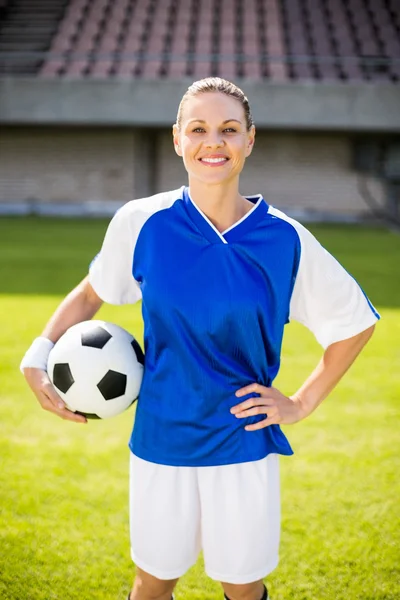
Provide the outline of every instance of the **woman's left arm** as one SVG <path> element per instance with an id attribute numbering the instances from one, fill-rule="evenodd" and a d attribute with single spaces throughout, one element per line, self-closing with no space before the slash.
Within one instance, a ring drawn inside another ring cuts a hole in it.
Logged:
<path id="1" fill-rule="evenodd" d="M 318 365 L 295 394 L 289 397 L 286 396 L 273 387 L 267 387 L 256 383 L 243 387 L 235 393 L 238 398 L 254 392 L 260 394 L 259 397 L 251 398 L 233 407 L 230 412 L 238 418 L 243 418 L 262 414 L 266 414 L 266 419 L 244 428 L 249 431 L 261 429 L 272 424 L 291 424 L 299 421 L 310 415 L 329 394 L 338 383 L 354 361 L 370 338 L 374 330 L 374 325 L 360 333 L 347 339 L 333 343 L 327 347 Z"/>

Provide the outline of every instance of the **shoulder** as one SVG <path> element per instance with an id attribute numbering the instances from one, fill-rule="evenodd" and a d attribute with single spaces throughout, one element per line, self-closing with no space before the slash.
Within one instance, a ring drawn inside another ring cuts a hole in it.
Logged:
<path id="1" fill-rule="evenodd" d="M 182 193 L 183 187 L 179 189 L 161 193 L 151 196 L 130 201 L 117 210 L 110 222 L 107 229 L 105 240 L 111 243 L 120 245 L 122 242 L 130 245 L 134 244 L 142 228 L 151 216 L 165 209 L 169 208 L 178 200 L 182 197 Z"/>
<path id="2" fill-rule="evenodd" d="M 183 187 L 175 190 L 160 193 L 151 196 L 133 200 L 128 202 L 118 209 L 109 224 L 107 232 L 109 237 L 117 241 L 125 239 L 132 243 L 136 240 L 141 230 L 151 216 L 169 208 L 178 200 L 182 198 Z"/>
<path id="3" fill-rule="evenodd" d="M 298 221 L 290 217 L 280 210 L 270 205 L 268 211 L 269 214 L 274 218 L 278 220 L 282 223 L 286 223 L 288 228 L 289 226 L 297 237 L 302 248 L 310 246 L 320 245 L 319 241 L 315 237 L 305 226 Z"/>
<path id="4" fill-rule="evenodd" d="M 153 214 L 161 210 L 168 209 L 178 200 L 182 199 L 182 187 L 177 189 L 156 194 L 151 196 L 133 200 L 128 202 L 118 210 L 114 217 L 121 221 L 125 220 L 132 221 L 145 221 Z"/>
<path id="5" fill-rule="evenodd" d="M 271 205 L 269 205 L 268 211 L 269 215 L 283 223 L 285 223 L 295 231 L 299 236 L 306 235 L 312 235 L 301 223 L 290 217 L 282 211 Z"/>

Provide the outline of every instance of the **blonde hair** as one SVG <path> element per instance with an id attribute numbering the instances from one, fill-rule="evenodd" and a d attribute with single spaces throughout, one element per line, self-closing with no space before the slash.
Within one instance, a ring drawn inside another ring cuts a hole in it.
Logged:
<path id="1" fill-rule="evenodd" d="M 193 82 L 182 97 L 178 110 L 176 122 L 179 129 L 182 121 L 182 113 L 184 104 L 188 98 L 204 93 L 211 92 L 220 92 L 239 101 L 243 107 L 246 121 L 246 127 L 248 132 L 254 124 L 250 108 L 249 102 L 243 91 L 233 83 L 218 77 L 209 77 Z"/>

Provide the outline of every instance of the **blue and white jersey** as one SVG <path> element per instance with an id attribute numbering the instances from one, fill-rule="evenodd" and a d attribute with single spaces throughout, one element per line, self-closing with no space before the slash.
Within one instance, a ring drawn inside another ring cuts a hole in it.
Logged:
<path id="1" fill-rule="evenodd" d="M 135 303 L 141 298 L 144 327 L 145 368 L 130 445 L 131 452 L 143 459 L 157 463 L 178 466 L 210 466 L 258 460 L 271 453 L 292 454 L 290 444 L 277 424 L 255 431 L 245 431 L 244 427 L 266 417 L 262 415 L 238 420 L 229 410 L 240 401 L 234 395 L 238 389 L 254 381 L 270 387 L 279 370 L 282 339 L 285 325 L 291 319 L 299 321 L 311 330 L 323 348 L 359 333 L 374 324 L 379 316 L 357 283 L 302 225 L 266 203 L 261 195 L 249 197 L 254 206 L 243 218 L 221 234 L 190 198 L 188 188 L 183 188 L 127 203 L 116 213 L 109 226 L 100 252 L 90 267 L 89 281 L 98 295 L 106 302 L 113 304 Z"/>

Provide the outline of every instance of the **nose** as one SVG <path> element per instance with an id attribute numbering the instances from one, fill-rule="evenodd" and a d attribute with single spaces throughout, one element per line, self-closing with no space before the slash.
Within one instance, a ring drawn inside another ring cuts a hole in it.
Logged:
<path id="1" fill-rule="evenodd" d="M 224 142 L 223 138 L 219 132 L 209 132 L 207 138 L 204 143 L 206 147 L 210 149 L 213 148 L 218 148 L 223 146 Z"/>

